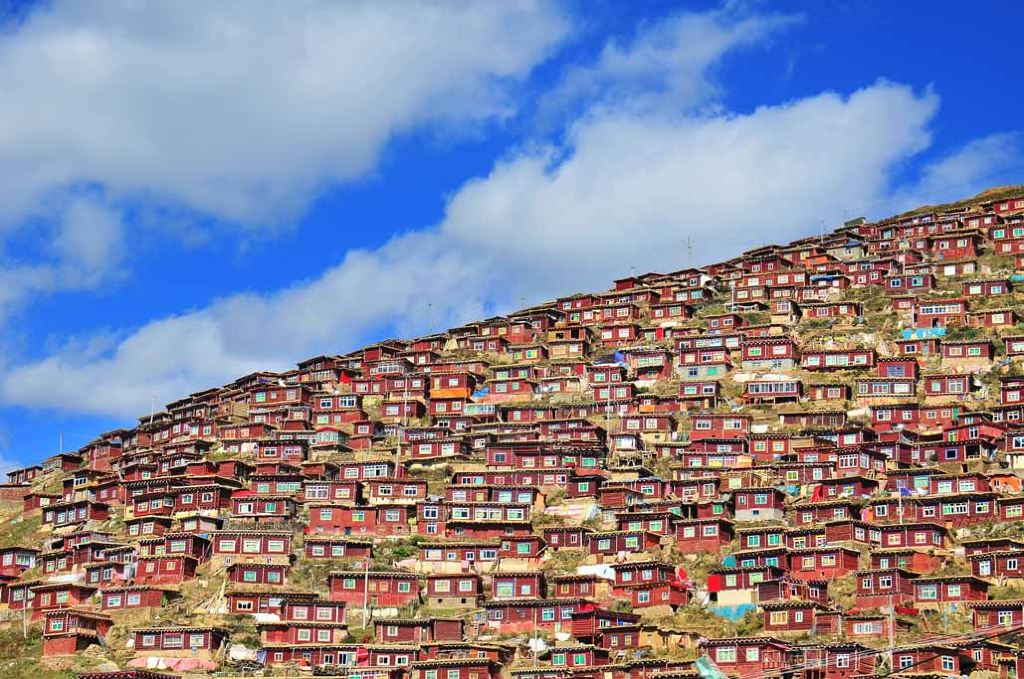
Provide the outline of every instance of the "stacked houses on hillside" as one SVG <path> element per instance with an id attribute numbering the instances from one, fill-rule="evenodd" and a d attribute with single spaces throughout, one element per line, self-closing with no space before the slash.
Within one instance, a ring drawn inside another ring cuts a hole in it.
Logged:
<path id="1" fill-rule="evenodd" d="M 424 337 L 385 340 L 349 353 L 309 357 L 287 372 L 258 372 L 180 399 L 124 429 L 103 433 L 83 447 L 8 473 L 0 498 L 12 517 L 0 551 L 0 617 L 8 626 L 41 627 L 45 657 L 72 656 L 93 646 L 142 678 L 150 666 L 192 672 L 245 663 L 370 679 L 664 679 L 716 675 L 829 679 L 877 674 L 910 678 L 994 672 L 1005 678 L 1024 676 L 1024 493 L 1024 198 L 1023 194 L 871 222 L 856 219 L 827 235 L 757 249 L 722 263 L 616 279 L 606 291 L 578 294 Z"/>

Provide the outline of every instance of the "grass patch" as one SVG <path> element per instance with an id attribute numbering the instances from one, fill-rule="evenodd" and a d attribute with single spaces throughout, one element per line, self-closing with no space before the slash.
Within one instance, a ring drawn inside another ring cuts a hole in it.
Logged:
<path id="1" fill-rule="evenodd" d="M 39 532 L 43 521 L 40 514 L 24 518 L 15 518 L 0 525 L 0 547 L 15 547 L 19 546 L 40 548 L 46 536 Z"/>
<path id="2" fill-rule="evenodd" d="M 68 670 L 50 669 L 40 665 L 42 654 L 42 635 L 39 627 L 29 627 L 27 638 L 23 636 L 21 626 L 0 631 L 0 676 L 13 679 L 31 678 L 36 679 L 74 679 L 77 675 L 76 671 Z"/>

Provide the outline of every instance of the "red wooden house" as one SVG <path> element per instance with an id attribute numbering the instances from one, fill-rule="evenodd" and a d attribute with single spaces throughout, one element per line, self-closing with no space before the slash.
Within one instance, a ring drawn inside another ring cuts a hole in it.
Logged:
<path id="1" fill-rule="evenodd" d="M 486 619 L 489 626 L 504 633 L 532 632 L 536 628 L 552 631 L 568 631 L 574 627 L 574 614 L 594 607 L 584 599 L 519 599 L 514 600 L 484 601 L 483 606 L 486 612 Z"/>
<path id="2" fill-rule="evenodd" d="M 227 581 L 236 585 L 256 585 L 276 587 L 285 586 L 289 565 L 282 564 L 234 563 L 227 568 Z"/>
<path id="3" fill-rule="evenodd" d="M 803 396 L 803 386 L 801 381 L 797 379 L 786 379 L 774 378 L 748 381 L 744 386 L 743 400 L 747 403 L 776 403 L 797 401 Z"/>
<path id="4" fill-rule="evenodd" d="M 501 674 L 501 664 L 489 657 L 463 657 L 454 659 L 419 660 L 411 663 L 412 679 L 437 679 L 443 671 L 445 679 L 497 679 Z"/>
<path id="5" fill-rule="evenodd" d="M 806 398 L 811 401 L 822 401 L 849 400 L 852 396 L 852 391 L 849 385 L 834 383 L 821 383 L 817 384 L 804 385 Z"/>
<path id="6" fill-rule="evenodd" d="M 491 599 L 497 599 L 542 598 L 545 593 L 545 582 L 544 575 L 540 572 L 507 572 L 505 573 L 496 573 L 492 576 L 491 589 Z"/>
<path id="7" fill-rule="evenodd" d="M 914 522 L 910 521 L 904 521 L 896 524 L 877 524 L 872 527 L 877 535 L 876 543 L 885 549 L 904 548 L 944 548 L 950 546 L 950 539 L 949 532 L 943 524 L 929 521 Z M 875 518 L 888 519 L 888 515 Z"/>
<path id="8" fill-rule="evenodd" d="M 997 578 L 1001 581 L 1006 580 L 1019 580 L 1024 579 L 1024 551 L 1010 550 L 1006 551 L 995 551 L 968 555 L 967 559 L 973 575 L 979 578 Z"/>
<path id="9" fill-rule="evenodd" d="M 973 311 L 968 314 L 968 324 L 975 327 L 984 328 L 1002 328 L 1015 327 L 1020 321 L 1020 317 L 1014 308 L 990 308 L 981 310 Z"/>
<path id="10" fill-rule="evenodd" d="M 861 369 L 873 367 L 875 362 L 875 352 L 870 349 L 826 350 L 811 350 L 805 349 L 801 355 L 800 365 L 802 369 L 815 371 Z"/>
<path id="11" fill-rule="evenodd" d="M 379 618 L 374 620 L 375 639 L 378 643 L 387 644 L 426 645 L 438 642 L 463 642 L 463 621 L 459 618 L 431 618 L 414 620 L 393 618 Z"/>
<path id="12" fill-rule="evenodd" d="M 243 560 L 258 560 L 266 562 L 268 556 L 286 560 L 290 558 L 292 547 L 292 533 L 287 531 L 254 529 L 246 530 L 239 530 L 225 530 L 217 531 L 211 534 L 213 545 L 213 555 L 222 559 Z"/>
<path id="13" fill-rule="evenodd" d="M 309 518 L 304 531 L 310 535 L 340 535 L 371 536 L 376 532 L 378 515 L 377 509 L 372 507 L 330 503 L 317 503 L 309 505 Z"/>
<path id="14" fill-rule="evenodd" d="M 329 574 L 327 582 L 331 601 L 342 601 L 349 605 L 361 605 L 365 603 L 374 607 L 388 608 L 401 606 L 420 600 L 420 586 L 419 575 L 397 571 L 336 571 Z"/>
<path id="15" fill-rule="evenodd" d="M 283 621 L 269 621 L 257 623 L 257 628 L 261 635 L 264 645 L 273 648 L 292 646 L 298 647 L 316 645 L 339 645 L 347 641 L 347 630 L 343 623 L 315 620 L 293 620 Z"/>
<path id="16" fill-rule="evenodd" d="M 147 655 L 210 658 L 217 652 L 228 637 L 228 630 L 219 627 L 199 626 L 182 626 L 178 627 L 142 627 L 133 629 L 135 655 Z"/>
<path id="17" fill-rule="evenodd" d="M 973 576 L 951 576 L 922 577 L 914 580 L 914 605 L 919 608 L 934 608 L 952 605 L 962 605 L 968 602 L 981 601 L 986 599 L 986 594 L 989 584 L 982 580 Z"/>
<path id="18" fill-rule="evenodd" d="M 476 608 L 483 593 L 483 587 L 480 575 L 463 573 L 461 574 L 434 574 L 425 576 L 423 593 L 424 601 L 431 605 L 447 608 Z"/>
<path id="19" fill-rule="evenodd" d="M 901 339 L 894 342 L 897 348 L 898 355 L 905 358 L 913 358 L 919 362 L 924 361 L 928 357 L 940 353 L 940 342 L 938 338 L 930 337 L 932 338 L 908 339 Z"/>
<path id="20" fill-rule="evenodd" d="M 624 531 L 594 532 L 586 535 L 586 548 L 590 554 L 602 557 L 614 557 L 622 553 L 639 553 L 660 545 L 660 535 L 643 530 L 626 530 Z"/>
<path id="21" fill-rule="evenodd" d="M 134 584 L 145 585 L 180 584 L 195 577 L 196 572 L 199 562 L 196 558 L 184 555 L 161 555 L 163 556 L 142 557 L 138 558 L 134 580 Z"/>
<path id="22" fill-rule="evenodd" d="M 17 576 L 35 566 L 40 550 L 32 547 L 5 547 L 0 549 L 0 575 Z"/>
<path id="23" fill-rule="evenodd" d="M 56 528 L 89 521 L 103 521 L 108 518 L 109 510 L 109 505 L 105 503 L 95 502 L 88 500 L 77 500 L 66 502 L 59 502 L 43 507 L 42 519 L 43 525 L 51 525 Z"/>
<path id="24" fill-rule="evenodd" d="M 810 580 L 842 578 L 857 570 L 860 553 L 850 548 L 834 545 L 822 546 L 790 551 L 790 576 L 797 578 Z"/>
<path id="25" fill-rule="evenodd" d="M 980 254 L 979 250 L 984 238 L 977 232 L 970 233 L 960 232 L 961 233 L 938 235 L 927 239 L 928 246 L 934 258 L 940 261 L 975 259 Z"/>
<path id="26" fill-rule="evenodd" d="M 789 644 L 774 638 L 766 637 L 732 638 L 704 639 L 698 645 L 699 652 L 712 660 L 724 673 L 743 676 L 781 671 L 790 666 L 793 660 L 793 650 Z"/>
<path id="27" fill-rule="evenodd" d="M 785 514 L 785 494 L 780 489 L 772 487 L 754 487 L 752 488 L 737 488 L 731 490 L 735 507 L 734 512 L 734 518 L 739 521 L 779 521 L 783 519 Z"/>
<path id="28" fill-rule="evenodd" d="M 788 338 L 775 338 L 745 341 L 742 347 L 742 368 L 747 369 L 787 369 L 794 366 L 799 357 L 799 350 L 795 341 Z"/>
<path id="29" fill-rule="evenodd" d="M 724 518 L 705 518 L 679 521 L 675 522 L 675 547 L 678 552 L 686 554 L 704 552 L 718 552 L 733 540 L 734 536 L 733 522 Z"/>
<path id="30" fill-rule="evenodd" d="M 33 601 L 31 619 L 38 620 L 46 611 L 56 609 L 64 609 L 86 605 L 95 592 L 97 588 L 82 585 L 71 582 L 53 582 L 49 583 L 31 585 L 31 593 Z"/>
<path id="31" fill-rule="evenodd" d="M 307 535 L 304 540 L 304 558 L 311 559 L 325 559 L 364 558 L 371 555 L 373 543 L 370 539 L 335 535 L 326 536 L 312 535 Z"/>
<path id="32" fill-rule="evenodd" d="M 972 612 L 972 621 L 974 629 L 987 631 L 997 627 L 1018 628 L 1024 624 L 1024 600 L 1015 599 L 1011 600 L 985 601 L 977 601 L 967 604 Z"/>
<path id="33" fill-rule="evenodd" d="M 585 547 L 586 543 L 586 536 L 591 530 L 581 527 L 545 527 L 542 532 L 544 541 L 547 545 L 547 549 L 556 551 L 562 549 L 581 549 Z"/>
<path id="34" fill-rule="evenodd" d="M 232 495 L 231 502 L 231 512 L 233 517 L 257 523 L 279 523 L 292 519 L 297 515 L 299 506 L 294 496 L 288 495 L 264 495 L 250 494 L 246 491 Z"/>
<path id="35" fill-rule="evenodd" d="M 103 589 L 100 594 L 100 607 L 103 611 L 142 608 L 162 608 L 180 596 L 178 592 L 147 585 L 129 585 L 125 586 L 110 587 Z"/>
<path id="36" fill-rule="evenodd" d="M 942 365 L 950 368 L 975 371 L 989 366 L 994 357 L 994 345 L 990 339 L 979 339 L 947 340 L 943 339 L 940 344 Z"/>
<path id="37" fill-rule="evenodd" d="M 93 644 L 101 644 L 114 623 L 108 615 L 80 609 L 47 610 L 43 624 L 43 652 L 46 657 L 75 655 Z"/>
<path id="38" fill-rule="evenodd" d="M 726 602 L 725 600 L 738 603 L 745 599 L 745 603 L 752 603 L 759 583 L 770 580 L 776 580 L 782 578 L 786 572 L 783 568 L 775 566 L 753 566 L 755 567 L 717 568 L 710 570 L 707 580 L 707 588 L 712 601 Z"/>
<path id="39" fill-rule="evenodd" d="M 841 301 L 839 302 L 822 302 L 818 303 L 802 302 L 800 306 L 804 321 L 832 319 L 838 321 L 853 319 L 860 316 L 862 312 L 860 303 L 851 301 Z"/>
<path id="40" fill-rule="evenodd" d="M 750 415 L 701 414 L 693 416 L 691 423 L 690 440 L 695 441 L 710 438 L 740 438 L 745 437 L 750 433 L 750 429 L 753 419 Z"/>
<path id="41" fill-rule="evenodd" d="M 899 650 L 893 653 L 892 662 L 897 671 L 911 672 L 917 675 L 933 676 L 938 675 L 947 676 L 951 674 L 969 674 L 974 667 L 975 663 L 966 651 L 959 648 L 926 641 L 912 646 L 901 646 Z"/>
<path id="42" fill-rule="evenodd" d="M 966 280 L 962 284 L 962 295 L 965 297 L 989 297 L 1003 295 L 1011 292 L 1012 288 L 1010 280 L 1006 278 L 987 278 L 983 279 Z"/>
<path id="43" fill-rule="evenodd" d="M 547 593 L 548 597 L 569 598 L 585 598 L 589 599 L 596 598 L 603 599 L 609 594 L 609 581 L 594 575 L 564 575 L 562 576 L 552 576 L 547 582 Z"/>
<path id="44" fill-rule="evenodd" d="M 968 304 L 965 299 L 946 298 L 933 300 L 915 300 L 912 319 L 915 328 L 940 328 L 966 324 L 967 318 Z"/>
<path id="45" fill-rule="evenodd" d="M 914 580 L 918 577 L 915 573 L 896 568 L 858 571 L 854 574 L 856 585 L 855 597 L 857 608 L 861 609 L 880 608 L 888 610 L 893 606 L 907 606 L 915 600 Z"/>
<path id="46" fill-rule="evenodd" d="M 896 428 L 913 428 L 919 425 L 921 418 L 921 406 L 915 402 L 898 403 L 874 405 L 870 407 L 871 421 L 871 428 L 877 432 L 881 432 Z"/>
<path id="47" fill-rule="evenodd" d="M 901 273 L 890 275 L 885 278 L 885 286 L 887 294 L 902 295 L 913 295 L 924 294 L 936 288 L 936 280 L 934 275 L 927 273 L 916 273 Z"/>
<path id="48" fill-rule="evenodd" d="M 814 676 L 824 679 L 847 679 L 851 677 L 871 676 L 875 674 L 878 663 L 878 655 L 872 652 L 872 649 L 852 641 L 842 641 L 838 642 L 814 643 L 801 647 L 804 664 L 813 668 Z"/>
<path id="49" fill-rule="evenodd" d="M 829 633 L 819 621 L 820 613 L 829 610 L 820 603 L 813 601 L 788 600 L 768 602 L 759 604 L 764 614 L 763 629 L 765 633 L 784 636 L 791 635 L 804 635 Z"/>

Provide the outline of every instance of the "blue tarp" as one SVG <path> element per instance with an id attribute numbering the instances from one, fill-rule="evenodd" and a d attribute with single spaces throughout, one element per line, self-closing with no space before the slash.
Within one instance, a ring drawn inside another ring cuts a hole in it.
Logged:
<path id="1" fill-rule="evenodd" d="M 945 336 L 947 331 L 946 328 L 920 328 L 916 329 L 904 329 L 902 332 L 902 339 L 921 339 L 940 338 Z"/>
<path id="2" fill-rule="evenodd" d="M 718 615 L 734 622 L 742 619 L 745 614 L 749 611 L 756 610 L 756 604 L 741 604 L 733 606 L 709 606 L 709 610 Z"/>
<path id="3" fill-rule="evenodd" d="M 704 679 L 726 679 L 726 676 L 717 665 L 706 656 L 701 656 L 694 662 L 700 676 Z"/>

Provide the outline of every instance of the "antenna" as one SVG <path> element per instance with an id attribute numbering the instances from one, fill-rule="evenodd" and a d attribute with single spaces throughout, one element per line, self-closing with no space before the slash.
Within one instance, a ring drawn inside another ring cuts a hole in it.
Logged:
<path id="1" fill-rule="evenodd" d="M 692 269 L 693 265 L 692 254 L 693 245 L 693 241 L 692 237 L 688 236 L 683 241 L 687 251 L 687 267 Z"/>

